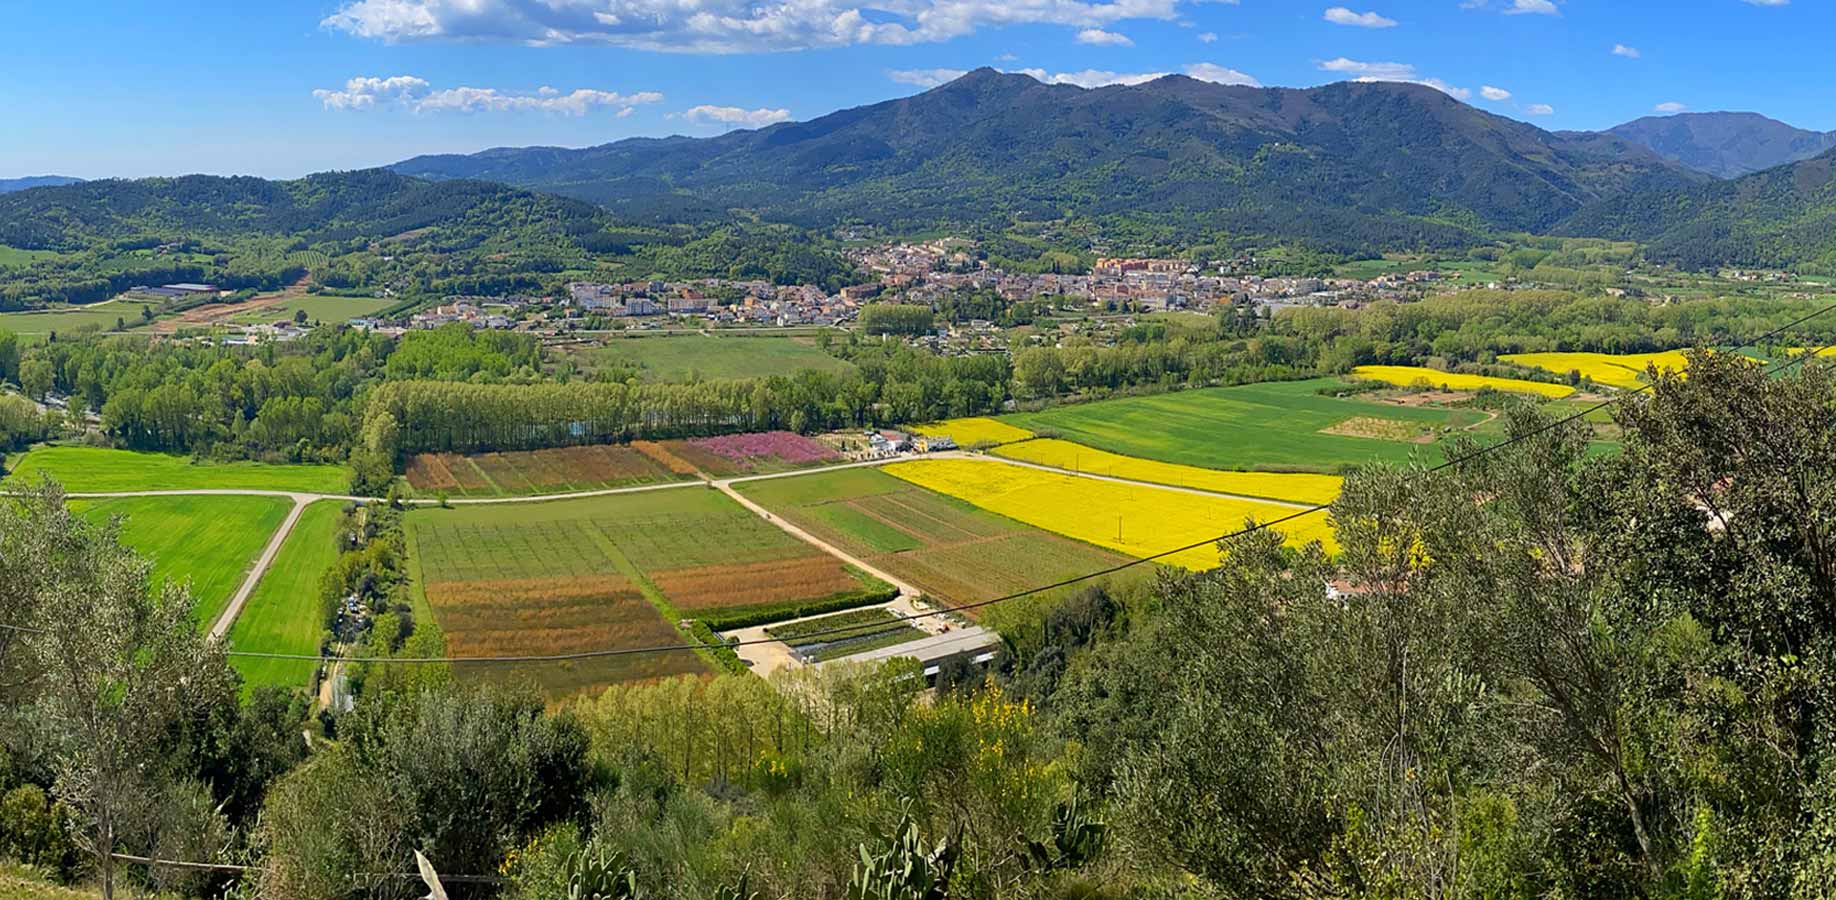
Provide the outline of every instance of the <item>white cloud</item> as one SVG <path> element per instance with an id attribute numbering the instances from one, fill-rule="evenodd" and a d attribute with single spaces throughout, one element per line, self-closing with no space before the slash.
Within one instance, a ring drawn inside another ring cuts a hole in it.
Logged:
<path id="1" fill-rule="evenodd" d="M 1134 42 L 1124 34 L 1096 28 L 1089 28 L 1077 32 L 1076 41 L 1081 44 L 1112 46 L 1133 46 Z"/>
<path id="2" fill-rule="evenodd" d="M 1214 32 L 1207 31 L 1197 35 L 1198 40 L 1203 43 L 1215 43 L 1218 39 L 1218 35 Z"/>
<path id="3" fill-rule="evenodd" d="M 888 70 L 887 75 L 893 82 L 928 88 L 942 85 L 968 74 L 966 70 L 943 68 L 933 68 L 931 69 Z"/>
<path id="4" fill-rule="evenodd" d="M 1335 24 L 1376 29 L 1389 28 L 1397 26 L 1397 21 L 1383 16 L 1373 11 L 1359 13 L 1345 7 L 1333 7 L 1326 10 L 1323 17 L 1325 21 Z"/>
<path id="5" fill-rule="evenodd" d="M 1484 99 L 1492 101 L 1502 101 L 1510 99 L 1512 95 L 1510 91 L 1490 85 L 1482 85 L 1480 89 L 1480 94 Z"/>
<path id="6" fill-rule="evenodd" d="M 988 28 L 1028 24 L 1050 24 L 1097 30 L 1127 20 L 1177 20 L 1182 0 L 878 0 L 866 7 L 848 0 L 785 0 L 763 4 L 752 0 L 348 0 L 320 24 L 359 37 L 394 43 L 440 40 L 513 42 L 531 45 L 602 44 L 658 51 L 709 53 L 780 51 L 865 44 L 904 45 L 951 40 Z"/>
<path id="7" fill-rule="evenodd" d="M 1319 63 L 1320 70 L 1351 76 L 1351 80 L 1362 82 L 1391 82 L 1417 84 L 1433 88 L 1463 101 L 1471 98 L 1473 92 L 1469 89 L 1452 85 L 1439 78 L 1421 77 L 1413 64 L 1390 62 L 1366 62 L 1341 57 Z"/>
<path id="8" fill-rule="evenodd" d="M 315 98 L 320 99 L 326 109 L 361 109 L 371 107 L 380 99 L 400 99 L 428 87 L 428 81 L 412 76 L 392 76 L 387 78 L 367 77 L 355 77 L 347 80 L 344 90 L 315 89 L 312 93 Z"/>
<path id="9" fill-rule="evenodd" d="M 1686 105 L 1680 102 L 1672 101 L 1655 104 L 1654 111 L 1661 113 L 1672 114 L 1681 112 L 1687 109 Z"/>
<path id="10" fill-rule="evenodd" d="M 1748 4 L 1764 7 L 1780 7 L 1789 5 L 1790 0 L 1745 0 Z"/>
<path id="11" fill-rule="evenodd" d="M 1533 14 L 1559 16 L 1561 11 L 1552 0 L 1513 0 L 1511 6 L 1503 11 L 1508 15 Z"/>
<path id="12" fill-rule="evenodd" d="M 791 113 L 786 109 L 776 109 L 762 108 L 750 110 L 739 107 L 700 105 L 680 113 L 680 117 L 699 124 L 717 124 L 732 125 L 745 128 L 757 128 L 791 119 Z"/>
<path id="13" fill-rule="evenodd" d="M 1613 55 L 1634 59 L 1640 58 L 1642 54 L 1637 48 L 1622 44 L 1615 44 L 1611 51 Z"/>
<path id="14" fill-rule="evenodd" d="M 1525 113 L 1532 116 L 1547 116 L 1555 114 L 1555 110 L 1552 105 L 1539 103 L 1540 104 L 1530 104 L 1524 108 Z"/>
<path id="15" fill-rule="evenodd" d="M 355 110 L 373 107 L 379 102 L 395 103 L 415 112 L 483 112 L 536 111 L 582 116 L 596 107 L 611 109 L 620 117 L 628 115 L 639 105 L 661 101 L 663 94 L 650 91 L 627 94 L 589 89 L 578 89 L 565 93 L 550 86 L 543 86 L 533 94 L 507 93 L 494 88 L 459 87 L 431 91 L 429 82 L 413 76 L 393 76 L 388 78 L 360 77 L 349 79 L 342 90 L 317 89 L 311 93 L 329 110 Z"/>
<path id="16" fill-rule="evenodd" d="M 1339 57 L 1319 64 L 1320 70 L 1364 78 L 1400 81 L 1409 81 L 1416 78 L 1416 70 L 1413 65 L 1393 62 L 1368 62 Z"/>
<path id="17" fill-rule="evenodd" d="M 1015 71 L 1047 84 L 1067 84 L 1089 89 L 1117 85 L 1138 85 L 1168 76 L 1169 72 L 1126 73 L 1094 69 L 1075 72 L 1051 73 L 1043 69 L 1030 68 Z M 1259 87 L 1263 86 L 1256 78 L 1243 72 L 1209 62 L 1188 64 L 1183 69 L 1183 74 L 1194 79 L 1228 85 Z"/>
<path id="18" fill-rule="evenodd" d="M 1135 85 L 1145 83 L 1166 76 L 1168 72 L 1134 73 L 1120 73 L 1111 71 L 1090 69 L 1076 72 L 1048 73 L 1045 69 L 1031 68 L 1016 71 L 1048 84 L 1069 84 L 1087 89 L 1115 85 Z"/>
<path id="19" fill-rule="evenodd" d="M 1222 84 L 1255 87 L 1263 86 L 1256 78 L 1240 71 L 1211 63 L 1205 62 L 1185 66 L 1184 74 L 1194 79 Z"/>

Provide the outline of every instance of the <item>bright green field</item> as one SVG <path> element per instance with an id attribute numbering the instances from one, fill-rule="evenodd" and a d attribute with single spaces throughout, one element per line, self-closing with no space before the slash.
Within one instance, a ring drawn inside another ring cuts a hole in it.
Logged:
<path id="1" fill-rule="evenodd" d="M 291 320 L 297 310 L 305 310 L 309 320 L 327 323 L 340 323 L 352 318 L 370 315 L 394 305 L 396 301 L 388 299 L 318 295 L 307 294 L 289 301 L 231 315 L 227 321 L 238 324 L 257 324 Z"/>
<path id="2" fill-rule="evenodd" d="M 228 636 L 231 650 L 299 654 L 316 654 L 325 623 L 321 620 L 318 585 L 321 574 L 335 562 L 339 554 L 338 533 L 342 518 L 341 503 L 321 500 L 307 507 L 240 613 Z M 318 665 L 311 661 L 230 657 L 233 664 L 243 677 L 245 692 L 261 685 L 307 688 Z"/>
<path id="3" fill-rule="evenodd" d="M 56 251 L 23 249 L 0 245 L 0 267 L 22 267 L 40 259 L 53 258 L 61 255 Z"/>
<path id="4" fill-rule="evenodd" d="M 109 301 L 88 306 L 45 311 L 21 311 L 0 313 L 0 330 L 9 331 L 24 335 L 43 335 L 52 332 L 66 333 L 75 331 L 85 326 L 93 326 L 102 330 L 112 329 L 119 317 L 130 330 L 142 323 L 142 308 L 152 308 L 157 312 L 158 304 L 145 301 Z"/>
<path id="5" fill-rule="evenodd" d="M 224 496 L 181 496 L 72 501 L 72 508 L 94 522 L 122 516 L 122 542 L 152 561 L 154 583 L 189 580 L 195 603 L 193 617 L 202 631 L 210 626 L 221 613 L 289 509 L 291 504 L 283 498 Z"/>
<path id="6" fill-rule="evenodd" d="M 152 490 L 233 489 L 339 494 L 348 491 L 350 472 L 345 467 L 330 465 L 273 465 L 251 462 L 193 464 L 189 457 L 87 447 L 59 446 L 38 448 L 8 462 L 8 481 L 35 482 L 43 474 L 61 482 L 68 492 L 118 492 Z"/>
<path id="7" fill-rule="evenodd" d="M 807 368 L 839 373 L 853 369 L 850 363 L 833 357 L 818 347 L 813 338 L 773 336 L 741 337 L 694 334 L 611 339 L 606 347 L 571 351 L 567 355 L 588 370 L 628 366 L 639 368 L 647 381 L 683 381 L 695 376 L 712 380 L 787 375 Z"/>
<path id="8" fill-rule="evenodd" d="M 1430 442 L 1322 433 L 1355 419 L 1382 425 L 1394 435 L 1440 439 L 1441 429 L 1475 424 L 1485 417 L 1476 411 L 1398 406 L 1354 397 L 1344 399 L 1317 394 L 1318 389 L 1342 384 L 1337 378 L 1324 378 L 1190 391 L 1058 407 L 1039 412 L 1005 416 L 1001 419 L 1039 433 L 1052 432 L 1066 439 L 1120 454 L 1227 470 L 1283 470 L 1333 472 L 1354 465 L 1378 461 L 1401 463 L 1418 453 L 1433 461 L 1440 455 Z"/>

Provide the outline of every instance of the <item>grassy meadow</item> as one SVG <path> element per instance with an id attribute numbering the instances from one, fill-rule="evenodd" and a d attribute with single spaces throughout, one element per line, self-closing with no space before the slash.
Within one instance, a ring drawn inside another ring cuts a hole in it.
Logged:
<path id="1" fill-rule="evenodd" d="M 35 482 L 42 476 L 52 477 L 70 492 L 103 493 L 160 490 L 232 489 L 341 494 L 349 489 L 350 470 L 340 465 L 274 465 L 252 462 L 194 463 L 190 457 L 77 446 L 49 446 L 36 449 L 8 461 L 8 482 Z"/>
<path id="2" fill-rule="evenodd" d="M 154 583 L 189 581 L 194 601 L 193 619 L 202 631 L 216 621 L 292 505 L 284 498 L 232 496 L 178 496 L 71 501 L 71 507 L 92 522 L 121 518 L 121 542 L 152 561 Z"/>
<path id="3" fill-rule="evenodd" d="M 231 314 L 223 320 L 235 324 L 258 324 L 292 320 L 296 312 L 304 310 L 311 322 L 338 323 L 353 318 L 371 315 L 395 305 L 397 301 L 383 298 L 350 297 L 302 293 L 283 302 Z"/>
<path id="4" fill-rule="evenodd" d="M 1431 445 L 1451 430 L 1477 423 L 1485 417 L 1479 411 L 1403 406 L 1353 396 L 1341 398 L 1318 393 L 1345 384 L 1337 378 L 1323 378 L 1188 391 L 1070 405 L 1001 417 L 1010 424 L 1118 454 L 1214 469 L 1335 473 L 1349 466 L 1373 462 L 1405 463 L 1418 452 L 1434 460 L 1439 454 Z"/>
<path id="5" fill-rule="evenodd" d="M 84 329 L 112 330 L 119 319 L 130 329 L 143 324 L 143 309 L 150 309 L 157 313 L 160 306 L 158 302 L 130 300 L 112 300 L 94 304 L 37 311 L 0 312 L 0 331 L 8 331 L 23 335 L 42 336 L 52 333 L 69 333 Z"/>
<path id="6" fill-rule="evenodd" d="M 943 459 L 896 463 L 885 468 L 886 473 L 1039 528 L 1139 558 L 1151 557 L 1243 527 L 1248 519 L 1270 521 L 1296 512 L 1292 507 L 1109 482 L 970 459 Z M 1280 527 L 1293 546 L 1320 539 L 1330 552 L 1336 549 L 1326 514 L 1318 513 Z M 1214 568 L 1219 560 L 1215 547 L 1203 546 L 1162 557 L 1163 562 L 1196 570 Z"/>
<path id="7" fill-rule="evenodd" d="M 654 335 L 608 339 L 606 347 L 562 348 L 563 355 L 584 369 L 637 368 L 646 381 L 680 381 L 696 377 L 711 380 L 787 375 L 806 369 L 834 372 L 852 371 L 852 364 L 831 356 L 817 345 L 814 338 L 803 336 L 736 336 L 716 334 Z"/>
<path id="8" fill-rule="evenodd" d="M 342 507 L 337 501 L 317 501 L 306 508 L 243 608 L 227 636 L 232 650 L 276 653 L 315 654 L 326 625 L 320 614 L 319 576 L 337 560 Z M 245 690 L 264 685 L 306 688 L 318 666 L 312 661 L 231 657 L 233 665 L 243 675 Z"/>

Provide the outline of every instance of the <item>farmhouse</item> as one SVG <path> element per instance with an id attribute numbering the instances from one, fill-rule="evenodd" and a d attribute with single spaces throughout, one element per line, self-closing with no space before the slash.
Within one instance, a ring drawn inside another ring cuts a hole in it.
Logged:
<path id="1" fill-rule="evenodd" d="M 923 672 L 927 681 L 935 678 L 941 667 L 948 661 L 961 659 L 974 667 L 986 667 L 998 658 L 1001 644 L 998 635 L 977 625 L 934 635 L 905 643 L 844 657 L 849 663 L 875 663 L 897 658 L 916 658 L 923 667 Z"/>

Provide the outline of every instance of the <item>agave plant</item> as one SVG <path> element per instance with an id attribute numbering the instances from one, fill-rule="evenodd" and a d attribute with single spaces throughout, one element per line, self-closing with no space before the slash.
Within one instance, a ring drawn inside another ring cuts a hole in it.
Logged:
<path id="1" fill-rule="evenodd" d="M 1056 808 L 1052 824 L 1051 844 L 1022 838 L 1026 848 L 1026 861 L 1032 868 L 1043 871 L 1077 868 L 1089 863 L 1101 852 L 1107 829 L 1106 824 L 1091 817 L 1078 797 L 1073 797 L 1070 801 L 1061 803 Z"/>
<path id="2" fill-rule="evenodd" d="M 875 853 L 864 843 L 860 848 L 860 859 L 851 876 L 846 893 L 847 900 L 948 900 L 951 880 L 961 854 L 960 837 L 955 833 L 927 849 L 918 833 L 916 826 L 907 811 L 892 837 L 884 841 L 884 849 Z"/>
<path id="3" fill-rule="evenodd" d="M 570 855 L 567 865 L 569 873 L 568 900 L 640 900 L 642 894 L 637 872 L 622 852 L 609 850 L 602 845 L 595 844 Z"/>

